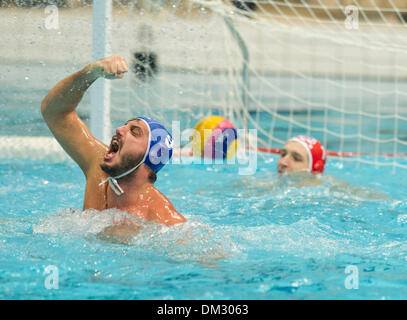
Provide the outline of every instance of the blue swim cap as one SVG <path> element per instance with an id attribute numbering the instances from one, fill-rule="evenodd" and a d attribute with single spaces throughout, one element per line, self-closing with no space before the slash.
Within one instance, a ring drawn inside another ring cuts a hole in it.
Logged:
<path id="1" fill-rule="evenodd" d="M 145 122 L 149 130 L 149 143 L 142 163 L 144 163 L 152 169 L 156 173 L 171 159 L 173 151 L 173 141 L 172 136 L 166 128 L 160 123 L 156 120 L 152 118 L 144 117 L 138 117 L 135 119 L 139 119 Z"/>

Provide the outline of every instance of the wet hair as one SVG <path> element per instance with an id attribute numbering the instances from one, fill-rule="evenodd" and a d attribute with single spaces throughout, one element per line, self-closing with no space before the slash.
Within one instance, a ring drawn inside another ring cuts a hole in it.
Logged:
<path id="1" fill-rule="evenodd" d="M 154 183 L 155 183 L 157 179 L 157 175 L 156 174 L 149 166 L 144 163 L 143 162 L 143 166 L 148 170 L 148 177 L 147 177 L 149 181 L 149 182 Z"/>
<path id="2" fill-rule="evenodd" d="M 157 176 L 155 172 L 150 168 L 147 166 L 150 170 L 148 177 L 148 179 L 151 183 L 155 183 L 156 179 L 157 181 Z"/>

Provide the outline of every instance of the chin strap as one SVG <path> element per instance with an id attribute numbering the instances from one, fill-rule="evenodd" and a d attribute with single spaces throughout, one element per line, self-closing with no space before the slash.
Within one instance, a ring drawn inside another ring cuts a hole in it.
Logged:
<path id="1" fill-rule="evenodd" d="M 116 179 L 112 177 L 108 177 L 108 178 L 98 185 L 100 186 L 107 182 L 109 182 L 109 185 L 112 190 L 119 196 L 123 194 L 124 192 L 122 188 L 119 185 Z"/>
<path id="2" fill-rule="evenodd" d="M 116 195 L 120 196 L 120 195 L 124 194 L 124 192 L 122 188 L 119 185 L 117 181 L 117 179 L 119 179 L 125 176 L 126 176 L 136 170 L 144 161 L 141 161 L 138 165 L 129 170 L 125 172 L 120 175 L 113 177 L 110 176 L 99 184 L 99 187 L 107 182 L 109 182 L 109 184 L 110 188 L 114 191 Z"/>

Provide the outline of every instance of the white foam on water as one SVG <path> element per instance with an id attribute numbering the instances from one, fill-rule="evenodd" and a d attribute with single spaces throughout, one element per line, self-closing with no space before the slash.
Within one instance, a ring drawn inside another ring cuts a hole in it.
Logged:
<path id="1" fill-rule="evenodd" d="M 124 215 L 121 211 L 115 209 L 111 209 L 103 211 L 91 210 L 82 211 L 78 209 L 63 209 L 51 215 L 46 216 L 40 219 L 39 224 L 33 226 L 33 233 L 40 233 L 79 234 L 87 235 L 85 234 L 96 234 L 103 231 L 108 226 L 113 224 L 114 219 Z"/>
<path id="2" fill-rule="evenodd" d="M 115 209 L 108 209 L 103 211 L 89 210 L 84 211 L 69 209 L 64 209 L 40 219 L 39 223 L 33 226 L 33 233 L 38 234 L 58 234 L 66 236 L 78 236 L 86 238 L 92 236 L 103 242 L 126 245 L 132 247 L 150 250 L 173 259 L 194 262 L 212 263 L 220 259 L 224 259 L 237 252 L 237 248 L 227 235 L 222 234 L 209 225 L 200 222 L 194 217 L 187 217 L 187 222 L 167 227 L 167 226 L 136 217 L 125 212 Z M 127 236 L 113 236 L 107 232 L 108 228 L 114 228 L 120 225 L 126 225 L 136 227 L 137 231 Z"/>

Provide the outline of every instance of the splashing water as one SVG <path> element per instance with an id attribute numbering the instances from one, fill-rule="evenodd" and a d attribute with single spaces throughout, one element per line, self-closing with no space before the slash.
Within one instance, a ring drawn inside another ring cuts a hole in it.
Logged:
<path id="1" fill-rule="evenodd" d="M 369 166 L 356 168 L 331 161 L 327 166 L 327 173 L 316 186 L 298 185 L 298 178 L 283 179 L 272 172 L 269 161 L 260 161 L 256 175 L 245 177 L 236 175 L 235 168 L 218 168 L 200 165 L 190 166 L 170 166 L 162 171 L 156 185 L 188 219 L 186 223 L 168 227 L 140 219 L 114 209 L 102 211 L 61 208 L 78 208 L 82 206 L 84 182 L 80 169 L 71 164 L 52 164 L 30 161 L 0 162 L 0 200 L 3 205 L 0 212 L 0 278 L 3 285 L 0 291 L 0 298 L 107 299 L 324 299 L 358 299 L 407 298 L 407 287 L 404 275 L 407 262 L 406 226 L 407 222 L 406 182 L 384 168 L 379 171 Z M 59 269 L 59 290 L 47 290 L 44 286 L 44 270 L 51 264 Z M 359 290 L 347 290 L 344 284 L 347 275 L 344 270 L 350 265 L 357 267 L 359 272 Z M 120 224 L 130 227 L 130 233 L 124 237 L 111 236 L 111 231 Z M 4 181 L 13 181 L 13 188 Z"/>

